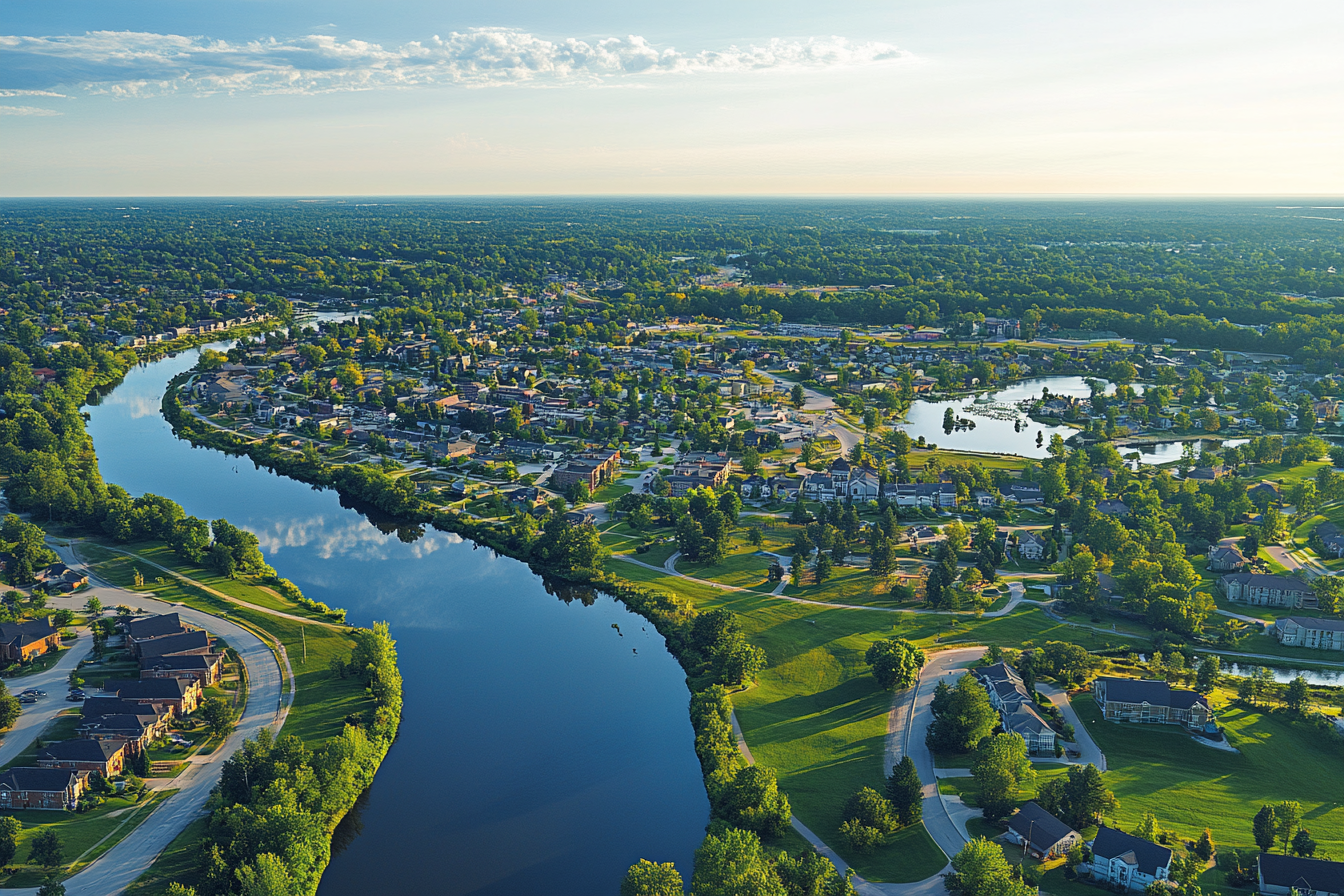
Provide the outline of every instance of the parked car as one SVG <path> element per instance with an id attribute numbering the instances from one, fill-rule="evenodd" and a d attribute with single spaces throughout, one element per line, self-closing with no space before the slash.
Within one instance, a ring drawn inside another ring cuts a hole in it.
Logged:
<path id="1" fill-rule="evenodd" d="M 37 703 L 37 698 L 34 696 L 25 694 L 18 697 L 20 704 L 33 704 Z"/>
<path id="2" fill-rule="evenodd" d="M 70 702 L 81 702 L 86 699 L 85 695 L 82 693 L 71 692 L 66 699 Z"/>

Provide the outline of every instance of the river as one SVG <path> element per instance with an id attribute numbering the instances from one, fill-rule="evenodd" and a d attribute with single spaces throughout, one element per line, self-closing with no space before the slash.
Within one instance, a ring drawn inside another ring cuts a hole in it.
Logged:
<path id="1" fill-rule="evenodd" d="M 609 598 L 564 601 L 552 595 L 525 565 L 436 530 L 385 532 L 340 503 L 339 497 L 175 438 L 158 409 L 168 379 L 195 363 L 196 351 L 137 367 L 99 404 L 87 410 L 103 477 L 136 495 L 149 491 L 178 501 L 187 513 L 207 519 L 223 517 L 257 534 L 269 562 L 316 600 L 347 609 L 352 624 L 389 621 L 405 682 L 405 710 L 400 734 L 365 798 L 337 832 L 335 854 L 318 896 L 364 896 L 371 893 L 497 894 L 540 893 L 580 896 L 615 893 L 627 867 L 640 858 L 676 862 L 687 876 L 709 814 L 688 715 L 685 676 L 652 627 Z"/>

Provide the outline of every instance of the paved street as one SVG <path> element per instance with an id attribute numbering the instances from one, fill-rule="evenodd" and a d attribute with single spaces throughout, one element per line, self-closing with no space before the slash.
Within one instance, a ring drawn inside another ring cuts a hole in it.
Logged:
<path id="1" fill-rule="evenodd" d="M 1075 743 L 1081 754 L 1076 762 L 1083 765 L 1092 764 L 1102 771 L 1106 770 L 1106 758 L 1097 745 L 1071 705 L 1066 692 L 1055 686 L 1044 682 L 1037 682 L 1036 689 L 1048 698 L 1050 702 L 1061 710 L 1066 721 L 1073 726 L 1075 733 Z"/>
<path id="2" fill-rule="evenodd" d="M 69 688 L 68 681 L 69 673 L 91 652 L 91 638 L 88 628 L 78 629 L 80 636 L 52 668 L 40 673 L 5 680 L 5 684 L 14 696 L 25 689 L 43 690 L 49 695 L 35 704 L 24 705 L 16 724 L 0 738 L 0 766 L 6 765 L 26 749 L 50 722 L 63 710 L 79 706 L 65 700 Z M 50 605 L 59 606 L 59 601 L 51 600 Z"/>
<path id="3" fill-rule="evenodd" d="M 116 587 L 91 575 L 91 589 L 80 594 L 50 599 L 51 606 L 77 608 L 94 595 L 107 607 L 123 604 L 152 613 L 178 612 L 184 620 L 226 640 L 239 654 L 247 669 L 250 695 L 237 729 L 220 748 L 173 780 L 178 792 L 166 800 L 135 830 L 86 869 L 65 881 L 67 896 L 110 896 L 121 892 L 150 866 L 158 855 L 190 822 L 201 816 L 206 801 L 221 772 L 222 762 L 246 740 L 266 726 L 277 732 L 285 719 L 292 696 L 287 699 L 283 693 L 280 665 L 271 649 L 252 633 L 224 619 L 180 605 L 174 605 Z M 0 758 L 8 750 L 21 751 L 39 731 L 33 730 L 30 736 L 16 739 L 11 731 L 0 746 Z M 61 699 L 67 688 L 59 683 L 47 689 L 46 704 L 72 706 Z M 53 545 L 68 566 L 83 568 L 68 547 Z M 37 889 L 9 890 L 16 896 L 31 896 Z M 46 675 L 56 675 L 62 683 L 69 672 L 53 669 Z M 39 687 L 35 675 L 32 683 L 23 685 Z"/>

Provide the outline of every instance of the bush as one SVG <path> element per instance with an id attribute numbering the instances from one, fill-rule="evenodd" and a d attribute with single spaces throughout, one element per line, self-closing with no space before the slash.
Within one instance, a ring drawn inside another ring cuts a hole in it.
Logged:
<path id="1" fill-rule="evenodd" d="M 843 823 L 839 829 L 842 836 L 851 848 L 857 853 L 864 854 L 871 852 L 884 841 L 884 836 L 882 832 L 874 828 L 869 827 L 856 820 L 851 819 Z"/>

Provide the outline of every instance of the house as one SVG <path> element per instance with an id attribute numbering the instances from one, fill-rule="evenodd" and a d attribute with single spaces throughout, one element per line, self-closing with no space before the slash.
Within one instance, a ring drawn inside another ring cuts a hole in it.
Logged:
<path id="1" fill-rule="evenodd" d="M 60 633 L 52 624 L 50 616 L 21 623 L 0 623 L 0 660 L 8 662 L 27 662 L 38 656 L 57 651 L 60 647 Z"/>
<path id="2" fill-rule="evenodd" d="M 1027 482 L 1009 483 L 1007 497 L 1011 497 L 1015 502 L 1021 505 L 1037 505 L 1042 503 L 1044 499 L 1042 490 L 1038 484 Z"/>
<path id="3" fill-rule="evenodd" d="M 1016 671 L 1005 663 L 998 663 L 972 672 L 987 692 L 991 703 L 999 713 L 1004 730 L 1022 737 L 1031 753 L 1053 754 L 1056 746 L 1056 734 L 1034 705 L 1033 697 Z"/>
<path id="4" fill-rule="evenodd" d="M 1100 513 L 1117 518 L 1129 516 L 1130 512 L 1130 508 L 1121 500 L 1100 500 L 1096 505 L 1096 510 Z"/>
<path id="5" fill-rule="evenodd" d="M 900 507 L 954 507 L 956 503 L 956 486 L 950 482 L 941 482 L 937 483 L 901 483 L 887 486 L 884 493 Z"/>
<path id="6" fill-rule="evenodd" d="M 74 810 L 87 785 L 88 773 L 67 769 L 26 767 L 17 767 L 0 774 L 0 809 L 9 810 L 29 809 Z"/>
<path id="7" fill-rule="evenodd" d="M 1229 474 L 1228 469 L 1221 464 L 1216 464 L 1210 466 L 1193 468 L 1185 477 L 1189 479 L 1206 480 L 1210 481 L 1219 479 Z"/>
<path id="8" fill-rule="evenodd" d="M 139 641 L 190 631 L 190 627 L 182 623 L 178 613 L 170 613 L 146 617 L 146 618 L 126 621 L 123 625 L 127 643 L 133 650 L 135 644 Z"/>
<path id="9" fill-rule="evenodd" d="M 151 638 L 138 640 L 132 645 L 132 654 L 141 659 L 186 654 L 205 654 L 211 652 L 212 644 L 211 637 L 205 632 L 198 629 Z"/>
<path id="10" fill-rule="evenodd" d="M 1259 857 L 1259 892 L 1271 896 L 1341 896 L 1344 892 L 1344 862 L 1340 862 L 1267 853 L 1261 853 Z"/>
<path id="11" fill-rule="evenodd" d="M 37 581 L 45 586 L 48 591 L 56 590 L 66 594 L 88 584 L 88 578 L 87 574 L 74 570 L 61 563 L 55 563 L 38 572 L 36 576 Z"/>
<path id="12" fill-rule="evenodd" d="M 1316 608 L 1317 600 L 1311 588 L 1299 580 L 1284 576 L 1243 572 L 1223 576 L 1219 581 L 1229 600 L 1242 602 L 1250 605 L 1295 608 Z"/>
<path id="13" fill-rule="evenodd" d="M 564 493 L 578 483 L 583 483 L 588 487 L 590 494 L 612 478 L 619 465 L 621 454 L 617 450 L 585 451 L 577 455 L 564 465 L 553 472 L 548 482 L 549 488 Z"/>
<path id="14" fill-rule="evenodd" d="M 1042 808 L 1036 802 L 1030 801 L 1009 819 L 1007 837 L 1012 842 L 1026 845 L 1028 851 L 1035 857 L 1043 860 L 1065 856 L 1074 847 L 1083 842 L 1080 834 Z"/>
<path id="15" fill-rule="evenodd" d="M 994 492 L 984 489 L 977 488 L 972 491 L 972 499 L 976 506 L 981 509 L 991 509 L 997 506 L 998 500 L 997 496 Z"/>
<path id="16" fill-rule="evenodd" d="M 124 767 L 125 745 L 121 743 L 88 739 L 79 739 L 52 743 L 38 751 L 37 765 L 42 768 L 72 769 L 78 771 L 97 772 L 105 778 L 110 778 L 121 773 Z"/>
<path id="17" fill-rule="evenodd" d="M 190 678 L 199 682 L 203 688 L 217 684 L 223 675 L 224 653 L 206 653 L 204 654 L 187 654 L 142 658 L 140 662 L 140 679 L 157 678 Z"/>
<path id="18" fill-rule="evenodd" d="M 154 678 L 150 679 L 109 679 L 104 681 L 101 696 L 113 696 L 123 701 L 150 706 L 170 708 L 175 716 L 181 717 L 194 712 L 201 702 L 203 689 L 197 680 L 177 678 Z"/>
<path id="19" fill-rule="evenodd" d="M 85 712 L 76 732 L 82 738 L 123 744 L 130 753 L 139 753 L 151 742 L 166 733 L 169 719 L 168 713 L 158 714 L 153 708 L 135 704 L 128 704 L 114 698 L 93 698 L 85 703 Z"/>
<path id="20" fill-rule="evenodd" d="M 1164 681 L 1111 677 L 1101 677 L 1093 683 L 1094 696 L 1106 719 L 1165 724 L 1179 724 L 1191 730 L 1204 730 L 1213 720 L 1212 710 L 1204 696 L 1193 691 L 1173 689 Z"/>
<path id="21" fill-rule="evenodd" d="M 1344 557 L 1344 534 L 1335 523 L 1323 522 L 1313 529 L 1312 537 L 1317 543 L 1320 550 L 1325 554 L 1338 558 Z"/>
<path id="22" fill-rule="evenodd" d="M 1091 845 L 1093 856 L 1091 871 L 1094 877 L 1125 890 L 1142 890 L 1155 881 L 1168 880 L 1173 853 L 1169 848 L 1103 825 L 1099 829 Z"/>
<path id="23" fill-rule="evenodd" d="M 1344 651 L 1344 619 L 1334 618 L 1314 618 L 1290 616 L 1276 620 L 1274 627 L 1274 635 L 1283 645 L 1328 650 Z"/>
<path id="24" fill-rule="evenodd" d="M 1245 556 L 1235 547 L 1229 546 L 1211 547 L 1208 553 L 1208 570 L 1219 572 L 1233 572 L 1242 570 L 1246 564 Z"/>
<path id="25" fill-rule="evenodd" d="M 1017 532 L 1017 553 L 1022 558 L 1039 562 L 1045 559 L 1046 549 L 1045 541 L 1041 537 L 1031 530 L 1022 529 Z"/>

